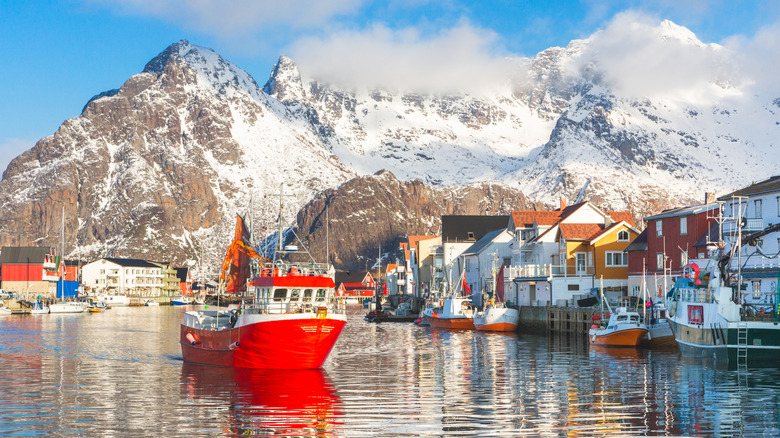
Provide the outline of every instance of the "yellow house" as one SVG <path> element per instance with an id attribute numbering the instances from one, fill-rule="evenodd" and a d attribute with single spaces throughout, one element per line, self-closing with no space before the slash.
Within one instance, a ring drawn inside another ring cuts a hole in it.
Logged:
<path id="1" fill-rule="evenodd" d="M 559 242 L 562 250 L 560 256 L 567 261 L 566 266 L 567 274 L 593 275 L 594 279 L 613 280 L 628 280 L 628 259 L 625 250 L 631 241 L 638 236 L 639 231 L 624 220 L 610 225 L 592 224 L 560 224 L 559 231 Z"/>

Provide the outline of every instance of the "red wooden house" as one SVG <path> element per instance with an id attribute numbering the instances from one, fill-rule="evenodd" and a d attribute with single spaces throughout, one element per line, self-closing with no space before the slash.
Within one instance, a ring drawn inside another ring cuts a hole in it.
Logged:
<path id="1" fill-rule="evenodd" d="M 336 285 L 336 295 L 350 298 L 359 299 L 374 296 L 376 288 L 376 282 L 369 272 L 337 272 L 335 281 Z"/>
<path id="2" fill-rule="evenodd" d="M 717 239 L 717 235 L 707 239 L 708 235 L 712 233 L 718 211 L 718 206 L 715 202 L 663 211 L 659 214 L 644 218 L 646 228 L 626 249 L 628 256 L 629 289 L 632 295 L 639 295 L 641 291 L 641 278 L 645 276 L 645 287 L 655 296 L 672 286 L 673 278 L 682 274 L 682 268 L 690 262 L 707 258 L 706 240 Z"/>
<path id="3" fill-rule="evenodd" d="M 56 256 L 54 250 L 48 247 L 3 247 L 0 253 L 0 279 L 2 279 L 1 288 L 7 291 L 22 294 L 41 295 L 49 295 L 56 294 L 56 285 L 59 280 L 78 281 L 79 267 L 76 261 L 63 261 L 60 256 Z"/>

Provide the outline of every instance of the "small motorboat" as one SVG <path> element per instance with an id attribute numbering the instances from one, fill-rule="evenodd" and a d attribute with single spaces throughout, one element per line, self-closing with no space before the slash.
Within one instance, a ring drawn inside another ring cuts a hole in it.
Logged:
<path id="1" fill-rule="evenodd" d="M 44 305 L 42 302 L 38 301 L 32 303 L 30 314 L 49 314 L 49 307 Z"/>
<path id="2" fill-rule="evenodd" d="M 152 299 L 146 299 L 144 303 L 144 306 L 151 307 L 159 307 L 159 303 L 156 300 Z"/>
<path id="3" fill-rule="evenodd" d="M 181 296 L 182 295 L 174 297 L 171 300 L 171 304 L 175 306 L 188 305 L 192 304 L 193 302 L 192 298 L 191 297 Z"/>
<path id="4" fill-rule="evenodd" d="M 458 329 L 465 329 L 474 330 L 473 312 L 470 306 L 471 299 L 467 297 L 451 297 L 443 300 L 442 306 L 431 311 L 430 315 L 424 315 L 431 328 Z"/>
<path id="5" fill-rule="evenodd" d="M 617 312 L 610 315 L 608 322 L 605 326 L 594 323 L 589 332 L 589 341 L 591 345 L 610 347 L 636 347 L 639 343 L 648 333 L 648 329 L 637 312 L 629 311 L 624 307 L 620 307 Z"/>
<path id="6" fill-rule="evenodd" d="M 104 302 L 100 301 L 98 301 L 90 300 L 90 303 L 88 308 L 87 311 L 91 313 L 98 313 L 108 309 L 109 308 Z"/>

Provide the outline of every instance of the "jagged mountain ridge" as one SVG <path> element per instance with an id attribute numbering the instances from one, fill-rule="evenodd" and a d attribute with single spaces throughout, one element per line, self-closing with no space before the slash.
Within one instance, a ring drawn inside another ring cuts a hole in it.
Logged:
<path id="1" fill-rule="evenodd" d="M 419 180 L 399 181 L 390 171 L 381 171 L 373 175 L 357 177 L 336 188 L 323 191 L 298 212 L 296 223 L 296 232 L 303 237 L 303 244 L 317 260 L 326 260 L 326 246 L 331 254 L 331 262 L 343 269 L 352 270 L 363 269 L 374 264 L 379 250 L 391 261 L 401 256 L 397 254 L 398 244 L 408 235 L 441 235 L 441 215 L 509 215 L 513 210 L 542 209 L 545 205 L 530 200 L 516 189 L 493 183 L 478 183 L 470 186 L 448 187 L 431 186 Z M 326 216 L 330 225 L 327 234 L 325 230 Z"/>
<path id="2" fill-rule="evenodd" d="M 171 46 L 147 64 L 143 72 L 131 77 L 118 90 L 93 97 L 78 118 L 67 120 L 54 135 L 44 138 L 30 150 L 13 160 L 5 171 L 0 190 L 2 244 L 46 244 L 59 247 L 62 209 L 65 217 L 65 252 L 86 258 L 109 254 L 174 261 L 180 263 L 197 260 L 201 266 L 219 266 L 223 244 L 230 239 L 236 212 L 246 212 L 250 197 L 279 192 L 282 183 L 295 183 L 292 204 L 301 205 L 324 188 L 335 186 L 356 175 L 321 145 L 311 131 L 293 124 L 286 108 L 264 94 L 250 76 L 213 52 L 182 41 Z"/>
<path id="3" fill-rule="evenodd" d="M 250 198 L 255 196 L 254 220 L 268 224 L 275 215 L 274 202 L 261 196 L 276 193 L 283 182 L 291 184 L 285 204 L 294 212 L 321 191 L 336 187 L 359 175 L 387 168 L 402 181 L 419 180 L 442 187 L 495 181 L 552 205 L 561 195 L 573 202 L 589 198 L 609 210 L 631 209 L 637 218 L 674 204 L 698 200 L 704 191 L 726 191 L 755 178 L 755 162 L 771 170 L 779 168 L 777 155 L 772 153 L 778 128 L 778 100 L 755 95 L 731 106 L 681 105 L 673 100 L 629 97 L 609 87 L 598 65 L 590 62 L 575 76 L 569 66 L 588 54 L 590 40 L 578 40 L 563 48 L 552 48 L 522 62 L 520 79 L 491 95 L 453 94 L 442 95 L 383 90 L 344 90 L 328 84 L 303 79 L 294 61 L 282 55 L 262 90 L 250 75 L 211 51 L 182 41 L 169 47 L 120 88 L 102 93 L 89 100 L 81 116 L 71 120 L 10 163 L 0 184 L 0 239 L 2 244 L 59 243 L 61 211 L 64 206 L 66 253 L 88 257 L 105 254 L 195 262 L 214 269 L 232 232 L 234 213 L 247 211 Z M 660 35 L 675 44 L 702 44 L 689 32 L 665 23 Z M 428 230 L 406 227 L 403 231 L 420 235 Z M 308 239 L 304 218 L 299 217 L 302 233 Z M 369 199 L 355 209 L 370 211 Z M 362 254 L 363 247 L 349 253 Z"/>

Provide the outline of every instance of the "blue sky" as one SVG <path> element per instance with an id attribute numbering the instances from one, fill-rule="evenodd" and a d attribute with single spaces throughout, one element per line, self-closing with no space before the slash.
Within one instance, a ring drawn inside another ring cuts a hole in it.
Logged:
<path id="1" fill-rule="evenodd" d="M 767 34 L 776 36 L 780 17 L 780 1 L 661 0 L 653 1 L 575 0 L 541 1 L 499 0 L 470 2 L 455 0 L 399 0 L 382 2 L 367 0 L 289 0 L 281 1 L 259 0 L 166 0 L 45 0 L 24 2 L 0 0 L 0 55 L 4 61 L 0 81 L 0 171 L 4 170 L 9 161 L 58 128 L 65 119 L 78 116 L 85 103 L 95 94 L 118 87 L 168 45 L 182 39 L 213 49 L 251 74 L 259 84 L 264 82 L 280 53 L 290 55 L 308 75 L 352 67 L 340 54 L 354 52 L 359 60 L 362 51 L 377 47 L 378 53 L 389 58 L 404 53 L 424 54 L 426 50 L 441 52 L 449 47 L 470 47 L 465 54 L 453 49 L 454 64 L 471 64 L 497 57 L 531 56 L 551 46 L 565 46 L 573 39 L 586 37 L 605 27 L 622 13 L 656 22 L 666 18 L 691 30 L 705 43 L 752 42 Z"/>

